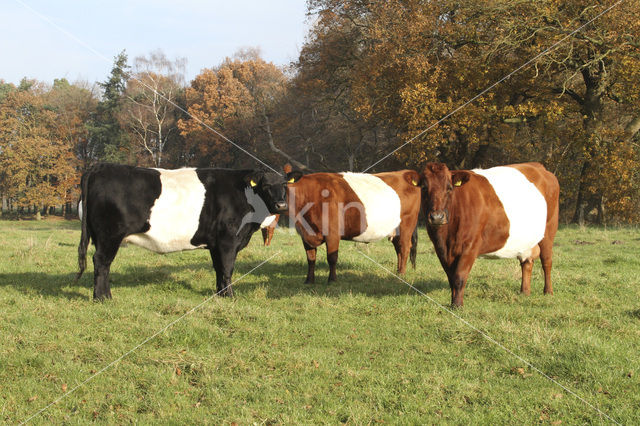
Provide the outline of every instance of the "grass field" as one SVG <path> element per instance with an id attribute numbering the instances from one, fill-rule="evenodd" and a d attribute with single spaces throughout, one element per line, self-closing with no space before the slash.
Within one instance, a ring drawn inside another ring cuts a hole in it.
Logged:
<path id="1" fill-rule="evenodd" d="M 235 299 L 214 298 L 102 372 L 103 368 L 208 298 L 215 290 L 215 276 L 206 250 L 161 256 L 132 246 L 121 249 L 112 268 L 112 302 L 92 303 L 92 264 L 77 285 L 73 279 L 77 266 L 78 221 L 43 221 L 0 221 L 0 421 L 18 424 L 91 377 L 95 377 L 31 420 L 35 423 L 138 422 L 233 424 L 316 423 L 490 424 L 503 423 L 599 424 L 611 422 L 591 407 L 546 378 L 363 256 L 359 250 L 394 271 L 396 254 L 387 240 L 365 247 L 343 242 L 338 266 L 339 282 L 326 286 L 327 268 L 323 251 L 315 286 L 304 285 L 306 261 L 299 237 L 278 229 L 271 248 L 262 247 L 259 232 L 237 259 L 235 280 L 272 255 L 276 256 L 235 284 Z M 469 279 L 464 307 L 455 313 L 617 421 L 624 424 L 640 423 L 640 230 L 630 228 L 600 229 L 563 227 L 557 236 L 553 272 L 555 296 L 543 296 L 540 265 L 535 266 L 531 297 L 519 296 L 520 269 L 517 261 L 478 260 Z M 438 303 L 449 305 L 450 291 L 425 232 L 421 231 L 417 270 L 410 269 L 405 279 Z"/>

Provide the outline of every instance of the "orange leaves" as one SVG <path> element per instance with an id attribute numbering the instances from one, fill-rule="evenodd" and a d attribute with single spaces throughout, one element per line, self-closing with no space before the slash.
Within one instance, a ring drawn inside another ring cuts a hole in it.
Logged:
<path id="1" fill-rule="evenodd" d="M 45 93 L 37 86 L 27 90 L 17 90 L 9 93 L 0 106 L 0 168 L 2 172 L 0 184 L 6 195 L 16 200 L 17 206 L 26 206 L 35 205 L 39 207 L 58 204 L 64 202 L 75 181 L 75 176 L 73 146 L 66 138 L 65 128 L 60 125 L 61 117 L 51 105 L 45 102 Z"/>
<path id="2" fill-rule="evenodd" d="M 203 70 L 192 82 L 190 87 L 186 89 L 186 102 L 189 113 L 195 118 L 180 119 L 178 126 L 187 143 L 188 147 L 196 156 L 205 158 L 206 164 L 231 164 L 238 155 L 237 150 L 204 127 L 202 123 L 222 133 L 240 145 L 251 150 L 255 149 L 266 137 L 264 129 L 266 116 L 270 115 L 277 101 L 286 89 L 286 79 L 282 71 L 273 64 L 260 59 L 256 52 L 242 52 L 239 58 L 226 60 L 217 68 Z M 238 161 L 247 160 L 243 158 Z"/>
<path id="3" fill-rule="evenodd" d="M 549 168 L 557 171 L 564 191 L 565 208 L 573 209 L 579 187 L 588 188 L 592 196 L 604 196 L 611 215 L 622 218 L 637 217 L 631 212 L 640 192 L 640 177 L 631 172 L 640 168 L 640 151 L 621 136 L 613 135 L 637 117 L 640 106 L 640 48 L 635 40 L 640 27 L 640 21 L 627 22 L 629 17 L 640 13 L 638 2 L 621 4 L 578 33 L 572 33 L 575 29 L 613 4 L 609 1 L 595 6 L 580 0 L 557 2 L 469 2 L 396 0 L 364 3 L 341 0 L 315 0 L 310 9 L 321 12 L 301 57 L 300 69 L 310 74 L 323 77 L 325 91 L 343 101 L 338 107 L 355 122 L 374 123 L 398 131 L 398 140 L 392 140 L 386 152 L 415 137 L 422 135 L 394 155 L 399 162 L 409 166 L 434 157 L 457 167 L 487 166 L 522 161 L 543 161 Z M 538 55 L 564 38 L 569 38 L 543 56 Z M 536 62 L 511 74 L 534 57 Z M 436 125 L 439 120 L 455 109 L 455 114 Z M 591 170 L 583 165 L 603 165 Z M 598 129 L 599 137 L 593 138 L 594 128 Z"/>

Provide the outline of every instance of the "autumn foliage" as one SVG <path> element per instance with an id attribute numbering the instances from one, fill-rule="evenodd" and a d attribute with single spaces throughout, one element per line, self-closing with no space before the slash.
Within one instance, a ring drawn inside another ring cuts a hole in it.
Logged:
<path id="1" fill-rule="evenodd" d="M 37 86 L 26 90 L 15 90 L 9 93 L 0 105 L 0 183 L 3 195 L 11 199 L 16 207 L 29 207 L 33 206 L 37 209 L 70 201 L 73 190 L 77 182 L 76 159 L 74 148 L 68 134 L 73 124 L 64 120 L 61 113 L 51 104 L 47 105 Z"/>
<path id="2" fill-rule="evenodd" d="M 102 92 L 59 82 L 51 88 L 38 83 L 27 87 L 0 84 L 0 181 L 3 197 L 16 206 L 51 205 L 71 199 L 79 173 L 92 162 L 106 160 L 153 166 L 280 167 L 287 162 L 303 169 L 377 171 L 419 166 L 427 161 L 443 161 L 451 168 L 488 167 L 512 162 L 539 161 L 558 176 L 562 187 L 561 210 L 563 221 L 640 222 L 640 38 L 640 6 L 637 2 L 541 1 L 452 1 L 392 0 L 381 2 L 354 0 L 308 0 L 307 5 L 311 25 L 297 62 L 282 68 L 262 59 L 258 50 L 244 50 L 200 72 L 191 82 L 185 82 L 181 60 L 169 61 L 160 51 L 136 59 L 131 72 L 124 53 L 116 58 L 110 77 L 99 85 Z"/>
<path id="3" fill-rule="evenodd" d="M 242 151 L 238 146 L 266 162 L 283 161 L 284 157 L 274 158 L 273 153 L 278 150 L 273 141 L 273 118 L 275 111 L 285 92 L 287 81 L 283 71 L 274 65 L 261 59 L 256 52 L 242 52 L 235 58 L 226 60 L 217 67 L 203 70 L 192 82 L 186 90 L 186 105 L 189 115 L 181 120 L 178 125 L 186 142 L 185 146 L 195 165 L 227 165 L 242 166 L 255 164 L 251 157 Z"/>

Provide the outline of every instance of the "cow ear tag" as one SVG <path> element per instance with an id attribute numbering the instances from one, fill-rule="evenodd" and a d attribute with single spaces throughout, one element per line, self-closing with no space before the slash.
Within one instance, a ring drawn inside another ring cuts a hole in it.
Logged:
<path id="1" fill-rule="evenodd" d="M 251 187 L 255 187 L 257 185 L 255 181 L 252 179 L 250 182 Z"/>
<path id="2" fill-rule="evenodd" d="M 454 186 L 459 187 L 462 185 L 462 181 L 456 181 L 454 184 Z"/>
<path id="3" fill-rule="evenodd" d="M 418 186 L 418 182 L 417 181 L 412 179 L 412 183 L 414 186 Z"/>
<path id="4" fill-rule="evenodd" d="M 288 183 L 294 183 L 295 179 L 296 178 L 292 178 L 288 180 Z"/>

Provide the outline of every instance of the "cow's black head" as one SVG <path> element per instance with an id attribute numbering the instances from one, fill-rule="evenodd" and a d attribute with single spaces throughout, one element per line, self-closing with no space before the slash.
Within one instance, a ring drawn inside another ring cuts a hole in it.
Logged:
<path id="1" fill-rule="evenodd" d="M 285 179 L 282 175 L 272 172 L 254 170 L 245 176 L 245 182 L 252 187 L 255 193 L 262 199 L 270 213 L 274 214 L 286 212 L 288 208 L 286 197 L 286 193 L 287 183 Z"/>

